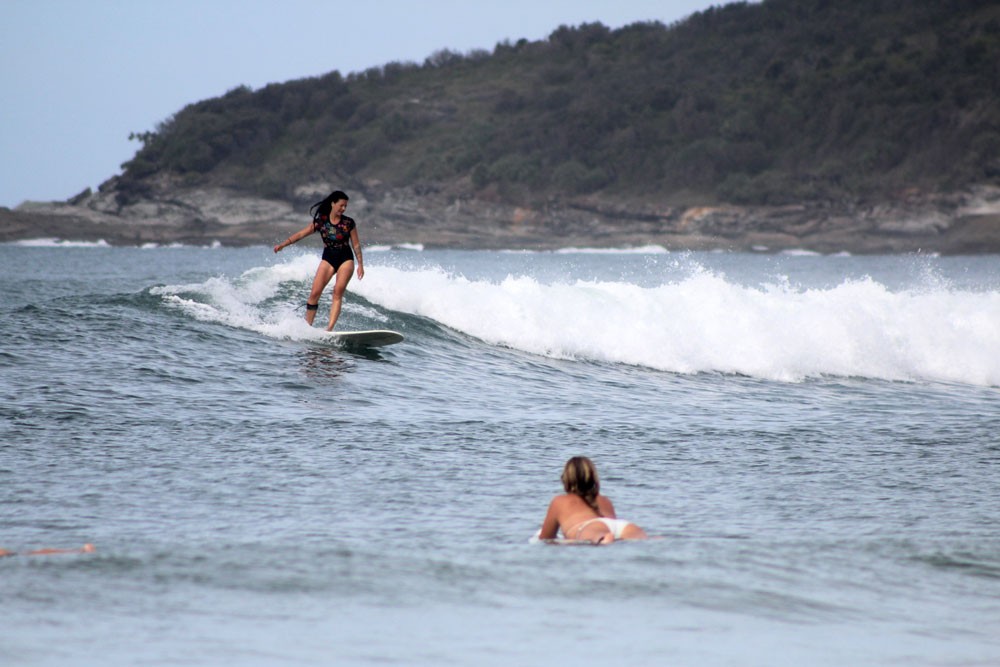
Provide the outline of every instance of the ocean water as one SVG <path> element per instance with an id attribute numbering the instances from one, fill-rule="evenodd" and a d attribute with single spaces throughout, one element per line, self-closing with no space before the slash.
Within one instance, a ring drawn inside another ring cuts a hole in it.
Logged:
<path id="1" fill-rule="evenodd" d="M 1000 257 L 872 257 L 669 252 L 653 247 L 628 251 L 468 252 L 376 247 L 366 250 L 366 278 L 351 283 L 339 329 L 392 328 L 407 336 L 402 344 L 371 351 L 341 350 L 300 319 L 319 251 L 304 247 L 275 256 L 268 248 L 115 247 L 41 242 L 0 246 L 0 547 L 16 551 L 94 543 L 96 553 L 0 558 L 0 665 L 548 665 L 582 661 L 634 665 L 1000 665 Z M 658 538 L 597 548 L 531 544 L 567 457 L 590 455 L 620 515 Z"/>

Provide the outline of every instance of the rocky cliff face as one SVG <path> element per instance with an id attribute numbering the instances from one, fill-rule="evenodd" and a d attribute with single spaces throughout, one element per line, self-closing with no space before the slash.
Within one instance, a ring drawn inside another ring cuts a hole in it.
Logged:
<path id="1" fill-rule="evenodd" d="M 372 185 L 351 191 L 350 215 L 358 220 L 363 244 L 422 244 L 426 247 L 493 249 L 549 249 L 569 247 L 634 247 L 655 244 L 674 250 L 774 251 L 804 249 L 825 253 L 845 251 L 857 254 L 923 252 L 967 254 L 1000 252 L 1000 187 L 984 186 L 945 195 L 909 193 L 892 201 L 876 203 L 818 203 L 776 207 L 742 207 L 734 206 L 672 207 L 653 201 L 565 200 L 529 208 L 479 199 L 458 199 L 439 193 L 420 193 Z M 112 179 L 97 194 L 87 191 L 66 202 L 26 203 L 14 210 L 0 209 L 0 241 L 40 238 L 93 241 L 102 239 L 113 245 L 139 245 L 151 243 L 220 244 L 237 246 L 274 244 L 309 223 L 308 205 L 336 188 L 333 184 L 307 184 L 297 190 L 298 203 L 257 197 L 221 188 L 188 188 L 166 181 L 156 183 L 145 200 L 121 205 Z"/>

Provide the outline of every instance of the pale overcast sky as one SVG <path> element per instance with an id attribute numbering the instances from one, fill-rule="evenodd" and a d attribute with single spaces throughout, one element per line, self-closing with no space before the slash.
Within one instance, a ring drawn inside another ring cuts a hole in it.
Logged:
<path id="1" fill-rule="evenodd" d="M 657 20 L 669 24 L 723 1 L 693 0 L 327 0 L 0 0 L 0 206 L 13 207 L 26 200 L 64 200 L 119 173 L 121 164 L 131 158 L 139 145 L 127 140 L 130 133 L 151 130 L 187 104 L 219 95 L 242 84 L 256 89 L 265 85 L 338 71 L 345 74 L 396 61 L 422 62 L 435 51 L 445 48 L 464 53 L 476 49 L 492 50 L 499 41 L 542 40 L 558 27 L 598 21 L 613 29 L 639 21 Z"/>

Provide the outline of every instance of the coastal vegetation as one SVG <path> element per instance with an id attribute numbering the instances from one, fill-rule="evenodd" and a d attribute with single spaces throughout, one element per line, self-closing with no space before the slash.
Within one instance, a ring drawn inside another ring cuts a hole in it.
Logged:
<path id="1" fill-rule="evenodd" d="M 297 200 L 296 189 L 305 183 L 331 182 L 358 188 L 375 183 L 463 197 L 500 198 L 532 204 L 588 194 L 666 201 L 680 205 L 717 202 L 760 204 L 886 197 L 911 189 L 931 191 L 1000 180 L 1000 3 L 987 0 L 768 0 L 712 7 L 675 24 L 639 23 L 613 30 L 599 24 L 557 27 L 545 40 L 502 42 L 491 51 L 432 53 L 422 64 L 393 62 L 365 71 L 275 83 L 257 90 L 242 87 L 183 108 L 152 131 L 132 135 L 141 145 L 115 184 L 120 199 L 141 199 L 157 175 L 167 174 L 189 185 L 214 184 L 286 200 Z"/>

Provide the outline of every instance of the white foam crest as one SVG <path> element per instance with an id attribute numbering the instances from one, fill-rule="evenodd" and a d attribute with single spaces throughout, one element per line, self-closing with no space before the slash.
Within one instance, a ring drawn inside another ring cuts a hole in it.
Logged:
<path id="1" fill-rule="evenodd" d="M 437 269 L 410 271 L 383 266 L 351 287 L 369 300 L 387 308 L 426 317 L 487 342 L 547 356 L 629 364 L 682 373 L 723 372 L 791 382 L 823 375 L 868 377 L 891 380 L 925 380 L 1000 386 L 1000 292 L 964 292 L 933 284 L 920 291 L 892 291 L 872 279 L 849 280 L 831 289 L 799 290 L 785 283 L 755 288 L 733 284 L 721 276 L 701 270 L 680 281 L 649 288 L 623 282 L 584 281 L 544 284 L 530 277 L 508 277 L 501 282 L 475 281 Z"/>
<path id="2" fill-rule="evenodd" d="M 300 307 L 316 269 L 316 258 L 312 255 L 296 255 L 279 264 L 248 270 L 236 278 L 217 276 L 200 283 L 164 286 L 151 289 L 151 293 L 162 296 L 165 304 L 178 309 L 201 321 L 214 322 L 259 333 L 272 338 L 300 340 L 319 339 L 325 334 L 321 328 L 306 325 Z M 347 299 L 342 313 L 359 313 L 371 317 L 379 316 L 373 311 L 358 304 L 351 305 Z M 282 286 L 291 282 L 296 296 L 285 299 L 280 297 Z M 322 322 L 325 315 L 318 315 L 317 319 Z"/>
<path id="3" fill-rule="evenodd" d="M 37 238 L 14 241 L 12 244 L 24 247 L 48 247 L 71 248 L 106 248 L 111 247 L 104 239 L 92 242 L 88 241 L 73 241 L 54 238 Z"/>
<path id="4" fill-rule="evenodd" d="M 220 249 L 223 247 L 219 241 L 214 241 L 208 245 L 191 245 L 178 242 L 174 242 L 163 244 L 152 242 L 145 242 L 138 247 L 143 250 L 168 249 Z"/>
<path id="5" fill-rule="evenodd" d="M 394 245 L 380 244 L 365 246 L 364 251 L 371 253 L 397 251 L 401 251 L 424 252 L 424 245 L 417 243 L 401 243 Z"/>
<path id="6" fill-rule="evenodd" d="M 594 247 L 565 247 L 552 250 L 516 249 L 504 249 L 496 251 L 502 254 L 527 255 L 666 255 L 671 253 L 665 246 L 654 244 L 640 246 L 608 248 Z"/>
<path id="7" fill-rule="evenodd" d="M 791 249 L 783 250 L 779 253 L 782 255 L 794 257 L 815 257 L 822 256 L 822 253 L 815 251 L 799 248 L 801 249 Z"/>
<path id="8" fill-rule="evenodd" d="M 555 254 L 669 254 L 669 251 L 665 246 L 652 244 L 635 247 L 609 248 L 591 248 L 585 247 L 581 248 L 571 247 L 559 249 L 554 251 Z"/>

